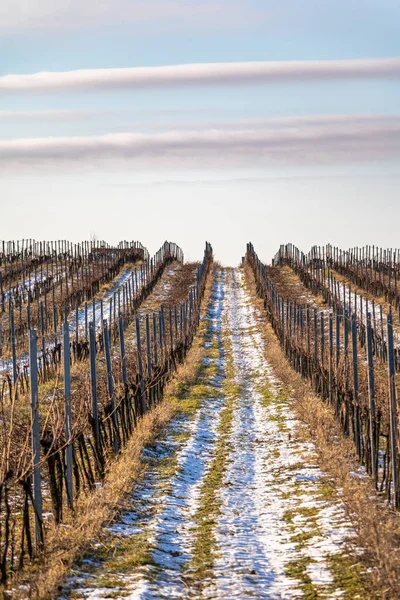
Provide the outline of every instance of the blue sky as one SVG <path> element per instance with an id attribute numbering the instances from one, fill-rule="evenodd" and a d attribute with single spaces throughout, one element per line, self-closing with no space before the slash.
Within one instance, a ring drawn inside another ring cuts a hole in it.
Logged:
<path id="1" fill-rule="evenodd" d="M 0 192 L 1 202 L 0 239 L 34 237 L 79 239 L 93 232 L 106 239 L 139 238 L 154 251 L 166 237 L 181 243 L 190 257 L 200 257 L 204 238 L 214 244 L 219 258 L 230 265 L 238 262 L 250 238 L 266 260 L 270 258 L 281 242 L 293 241 L 307 250 L 312 243 L 331 242 L 346 246 L 364 242 L 398 247 L 395 222 L 400 216 L 397 199 L 400 189 L 398 136 L 400 95 L 399 72 L 389 78 L 380 72 L 369 77 L 286 78 L 282 80 L 172 85 L 71 89 L 67 85 L 38 91 L 25 82 L 19 91 L 1 89 L 2 76 L 69 71 L 142 67 L 206 63 L 234 63 L 282 61 L 362 61 L 400 58 L 400 3 L 393 1 L 352 0 L 348 1 L 226 1 L 112 0 L 80 2 L 76 0 L 16 0 L 0 5 Z M 116 136 L 100 156 L 92 149 L 102 145 L 104 135 Z M 30 138 L 29 149 L 17 150 L 8 141 Z M 300 117 L 325 117 L 331 120 L 318 125 L 305 123 Z M 42 138 L 56 137 L 58 148 L 43 149 Z M 117 138 L 126 134 L 145 134 L 145 141 Z M 70 143 L 71 137 L 86 145 L 83 151 Z M 166 144 L 163 136 L 173 132 L 175 137 Z M 220 143 L 225 136 L 231 136 L 231 145 Z M 122 148 L 131 143 L 128 157 Z M 346 119 L 337 125 L 337 116 Z M 289 116 L 294 122 L 281 121 Z"/>

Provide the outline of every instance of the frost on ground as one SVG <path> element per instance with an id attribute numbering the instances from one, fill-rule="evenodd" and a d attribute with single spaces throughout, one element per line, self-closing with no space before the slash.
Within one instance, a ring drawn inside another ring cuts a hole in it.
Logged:
<path id="1" fill-rule="evenodd" d="M 301 425 L 293 416 L 288 392 L 275 377 L 264 356 L 263 341 L 253 305 L 240 270 L 217 271 L 211 302 L 207 316 L 206 357 L 203 365 L 207 380 L 192 389 L 187 401 L 192 410 L 183 410 L 152 447 L 146 449 L 143 459 L 147 467 L 144 478 L 135 489 L 125 513 L 105 531 L 100 540 L 75 567 L 63 595 L 78 598 L 129 598 L 133 599 L 192 598 L 228 599 L 251 597 L 260 599 L 365 597 L 345 551 L 346 538 L 353 535 L 340 500 L 317 465 L 315 449 L 303 433 Z"/>
<path id="2" fill-rule="evenodd" d="M 103 319 L 109 320 L 111 315 L 114 320 L 118 314 L 117 306 L 120 306 L 122 302 L 122 289 L 127 282 L 132 279 L 133 283 L 133 289 L 139 292 L 142 288 L 144 284 L 141 270 L 133 266 L 124 269 L 111 283 L 109 289 L 103 294 L 99 294 L 94 297 L 92 301 L 87 303 L 87 309 L 84 301 L 78 308 L 78 312 L 75 310 L 71 311 L 68 318 L 71 340 L 76 336 L 76 327 L 78 327 L 79 338 L 84 338 L 87 332 L 86 329 L 89 322 L 94 321 L 98 333 L 101 328 Z M 45 344 L 46 350 L 52 348 L 54 343 L 54 338 L 62 339 L 62 324 L 59 324 L 56 334 L 48 334 L 48 338 Z M 0 364 L 0 380 L 3 373 L 8 371 L 12 371 L 12 357 L 8 358 L 2 358 Z M 27 352 L 22 352 L 17 358 L 17 365 L 21 369 L 24 365 L 27 369 L 29 365 L 29 356 Z M 39 349 L 38 355 L 41 359 L 42 353 Z"/>

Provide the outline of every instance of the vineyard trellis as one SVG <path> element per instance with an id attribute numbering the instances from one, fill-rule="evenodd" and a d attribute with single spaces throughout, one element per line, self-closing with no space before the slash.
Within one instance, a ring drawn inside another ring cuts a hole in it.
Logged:
<path id="1" fill-rule="evenodd" d="M 140 318 L 138 308 L 149 295 L 169 263 L 183 260 L 182 250 L 174 244 L 165 243 L 153 259 L 146 258 L 142 271 L 142 285 L 133 288 L 125 282 L 122 294 L 113 297 L 108 319 L 103 318 L 103 310 L 98 326 L 95 318 L 89 320 L 84 339 L 77 342 L 71 334 L 71 316 L 65 310 L 61 334 L 57 330 L 57 350 L 45 377 L 42 359 L 46 355 L 47 347 L 38 350 L 38 331 L 32 327 L 29 331 L 29 363 L 25 378 L 20 373 L 6 395 L 5 381 L 0 398 L 1 479 L 0 484 L 0 562 L 2 582 L 6 580 L 10 572 L 23 566 L 25 556 L 33 557 L 46 543 L 45 524 L 51 521 L 61 524 L 65 510 L 71 510 L 80 494 L 92 490 L 103 477 L 107 463 L 125 444 L 134 431 L 138 419 L 162 399 L 164 387 L 177 365 L 182 362 L 191 344 L 199 322 L 200 303 L 204 293 L 206 278 L 212 263 L 212 247 L 206 242 L 203 260 L 197 269 L 194 282 L 184 301 L 166 308 L 162 305 L 155 311 Z M 28 412 L 26 399 L 29 390 L 30 410 Z"/>
<path id="2" fill-rule="evenodd" d="M 181 248 L 167 241 L 152 259 L 140 242 L 124 242 L 113 248 L 102 242 L 77 244 L 24 242 L 4 243 L 1 255 L 0 346 L 3 354 L 0 399 L 0 570 L 2 583 L 46 546 L 46 530 L 50 524 L 60 525 L 73 513 L 79 498 L 100 486 L 110 462 L 133 436 L 139 419 L 161 401 L 166 382 L 185 357 L 198 329 L 201 302 L 213 257 L 211 246 L 207 242 L 202 262 L 186 281 L 177 301 L 173 293 L 167 305 L 151 296 L 159 280 L 164 286 L 168 264 L 184 262 Z M 360 463 L 372 477 L 378 491 L 395 508 L 400 509 L 399 446 L 397 386 L 400 375 L 399 252 L 368 247 L 345 252 L 332 246 L 313 247 L 307 255 L 291 244 L 281 246 L 270 267 L 260 261 L 251 243 L 247 245 L 246 260 L 254 274 L 258 296 L 263 300 L 269 320 L 290 363 L 332 407 L 344 434 L 353 440 Z M 289 288 L 282 283 L 285 272 L 292 278 Z"/>
<path id="3" fill-rule="evenodd" d="M 399 438 L 395 373 L 395 364 L 398 370 L 398 349 L 394 346 L 393 320 L 391 311 L 387 316 L 385 337 L 374 329 L 372 316 L 368 309 L 361 317 L 357 312 L 357 303 L 347 303 L 335 292 L 334 279 L 328 274 L 330 255 L 325 252 L 312 251 L 307 257 L 292 245 L 282 246 L 273 261 L 274 266 L 288 264 L 298 275 L 302 283 L 316 294 L 321 294 L 328 308 L 319 309 L 315 304 L 303 301 L 295 301 L 281 294 L 269 276 L 267 266 L 260 261 L 251 243 L 247 245 L 246 259 L 254 273 L 258 294 L 263 300 L 268 317 L 287 357 L 296 370 L 311 381 L 315 391 L 332 405 L 345 435 L 353 439 L 358 456 L 368 473 L 373 476 L 377 488 L 398 510 L 400 506 L 398 451 Z"/>
<path id="4" fill-rule="evenodd" d="M 380 358 L 383 362 L 387 362 L 388 355 L 386 335 L 384 325 L 384 313 L 382 305 L 378 305 L 373 298 L 370 303 L 349 286 L 339 281 L 332 272 L 332 260 L 323 253 L 313 251 L 311 257 L 307 259 L 297 248 L 290 244 L 281 248 L 273 260 L 273 265 L 288 265 L 299 277 L 302 283 L 315 294 L 321 295 L 325 303 L 332 307 L 334 313 L 347 314 L 354 313 L 357 321 L 357 332 L 361 346 L 365 347 L 367 340 L 367 319 L 369 311 L 371 311 L 371 334 L 374 354 Z M 395 344 L 393 357 L 396 371 L 400 371 L 400 348 Z M 349 273 L 344 266 L 340 271 L 348 277 Z M 393 309 L 390 305 L 389 313 Z"/>
<path id="5" fill-rule="evenodd" d="M 27 291 L 26 301 L 23 307 L 23 295 L 9 303 L 9 319 L 6 323 L 8 330 L 1 322 L 3 335 L 0 335 L 0 357 L 3 350 L 11 350 L 11 359 L 3 361 L 3 371 L 12 371 L 12 382 L 16 386 L 18 378 L 27 386 L 28 374 L 28 360 L 17 360 L 17 352 L 27 351 L 27 341 L 28 331 L 36 326 L 40 334 L 41 348 L 39 359 L 41 380 L 45 380 L 55 375 L 51 368 L 61 360 L 61 345 L 59 340 L 62 335 L 61 325 L 65 318 L 73 318 L 70 313 L 74 312 L 75 328 L 73 346 L 75 360 L 87 355 L 89 311 L 93 310 L 93 319 L 96 312 L 103 316 L 103 299 L 96 303 L 95 294 L 99 292 L 101 286 L 113 280 L 124 264 L 136 262 L 146 256 L 146 260 L 140 264 L 139 277 L 136 269 L 122 287 L 122 310 L 120 289 L 110 296 L 110 329 L 114 330 L 117 310 L 127 311 L 128 304 L 133 309 L 139 305 L 152 289 L 167 264 L 172 260 L 183 261 L 183 252 L 174 244 L 165 244 L 150 261 L 147 250 L 138 242 L 126 243 L 126 247 L 108 248 L 104 246 L 100 247 L 102 258 L 102 262 L 97 265 L 99 273 L 87 276 L 96 248 L 84 244 L 68 255 L 79 262 L 79 271 L 85 267 L 85 272 L 80 281 L 75 281 L 75 291 L 73 275 L 68 286 L 68 274 L 65 270 L 64 286 L 67 290 L 63 297 L 62 285 L 63 279 L 60 280 L 61 299 L 57 303 L 55 299 L 54 287 L 51 301 L 47 302 L 45 289 L 43 301 L 37 295 L 37 309 L 34 313 L 29 287 Z M 79 335 L 79 316 L 84 312 L 84 335 Z M 15 327 L 14 311 L 19 307 L 19 326 Z M 92 299 L 92 307 L 87 303 Z M 10 387 L 11 381 L 10 375 L 8 381 Z"/>

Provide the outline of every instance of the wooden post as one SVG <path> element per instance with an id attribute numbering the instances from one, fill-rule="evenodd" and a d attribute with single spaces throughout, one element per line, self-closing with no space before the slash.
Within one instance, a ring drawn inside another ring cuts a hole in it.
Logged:
<path id="1" fill-rule="evenodd" d="M 321 360 L 322 368 L 324 368 L 325 364 L 325 332 L 324 315 L 322 311 L 321 310 L 320 317 L 321 338 Z"/>
<path id="2" fill-rule="evenodd" d="M 55 287 L 53 282 L 52 291 L 52 299 L 53 319 L 53 329 L 54 331 L 55 341 L 57 341 L 57 312 L 55 298 Z"/>
<path id="3" fill-rule="evenodd" d="M 399 487 L 397 463 L 398 442 L 397 419 L 397 404 L 395 382 L 394 351 L 393 334 L 393 326 L 392 313 L 391 310 L 387 317 L 388 354 L 388 366 L 389 400 L 390 428 L 391 465 L 392 471 L 392 478 L 394 494 L 394 504 L 396 509 L 400 507 Z"/>
<path id="4" fill-rule="evenodd" d="M 42 350 L 43 370 L 44 380 L 46 381 L 47 370 L 46 363 L 46 358 L 45 353 L 46 349 L 45 342 L 45 338 L 44 323 L 45 325 L 44 316 L 44 308 L 43 301 L 41 301 L 40 304 L 40 310 L 41 332 L 41 338 Z"/>
<path id="5" fill-rule="evenodd" d="M 109 331 L 107 325 L 107 320 L 104 320 L 103 325 L 103 332 L 104 346 L 106 362 L 107 376 L 107 380 L 108 392 L 111 404 L 112 418 L 113 423 L 115 429 L 113 439 L 113 448 L 115 453 L 118 452 L 118 438 L 117 440 L 118 424 L 115 406 L 114 383 L 113 379 L 111 358 L 110 343 Z"/>
<path id="6" fill-rule="evenodd" d="M 27 322 L 28 332 L 31 328 L 31 302 L 30 295 L 31 293 L 29 289 L 28 291 L 28 295 L 27 314 Z"/>
<path id="7" fill-rule="evenodd" d="M 15 333 L 14 310 L 13 306 L 10 303 L 10 323 L 11 343 L 12 353 L 13 375 L 14 393 L 17 398 L 17 382 L 18 376 L 17 369 L 16 346 Z"/>
<path id="8" fill-rule="evenodd" d="M 329 316 L 329 403 L 332 407 L 333 403 L 333 315 L 330 311 Z"/>
<path id="9" fill-rule="evenodd" d="M 113 294 L 113 330 L 115 327 L 117 311 L 117 294 L 115 291 Z M 112 332 L 112 329 L 111 330 Z"/>
<path id="10" fill-rule="evenodd" d="M 340 316 L 338 312 L 336 312 L 336 316 L 335 321 L 336 325 L 335 330 L 335 344 L 336 348 L 335 361 L 336 368 L 337 370 L 339 365 L 340 359 Z"/>
<path id="11" fill-rule="evenodd" d="M 109 300 L 109 329 L 111 333 L 112 323 L 113 303 L 113 297 L 112 294 Z"/>
<path id="12" fill-rule="evenodd" d="M 354 400 L 354 432 L 356 447 L 359 458 L 362 456 L 361 439 L 360 405 L 359 400 L 359 390 L 358 367 L 357 333 L 357 325 L 356 314 L 353 312 L 351 319 L 352 352 L 353 368 L 353 378 Z"/>
<path id="13" fill-rule="evenodd" d="M 369 424 L 371 463 L 371 472 L 374 477 L 376 483 L 377 469 L 376 434 L 376 425 L 375 421 L 376 417 L 375 398 L 374 366 L 373 361 L 372 332 L 371 317 L 371 313 L 367 312 L 367 350 L 368 372 L 369 411 Z"/>
<path id="14" fill-rule="evenodd" d="M 98 444 L 100 439 L 99 430 L 98 412 L 97 393 L 96 361 L 96 344 L 94 323 L 90 321 L 89 326 L 90 356 L 90 363 L 91 385 L 92 409 L 92 414 L 94 425 L 94 432 L 96 441 Z"/>
<path id="15" fill-rule="evenodd" d="M 314 336 L 314 372 L 313 376 L 314 384 L 314 388 L 317 392 L 317 377 L 318 355 L 318 325 L 317 312 L 317 308 L 314 308 L 313 323 L 314 328 L 313 332 Z"/>
<path id="16" fill-rule="evenodd" d="M 160 348 L 160 352 L 164 355 L 163 334 L 163 329 L 162 316 L 162 312 L 163 311 L 159 310 L 159 338 Z"/>
<path id="17" fill-rule="evenodd" d="M 43 528 L 41 480 L 40 463 L 40 434 L 39 411 L 38 388 L 37 351 L 37 334 L 36 330 L 30 330 L 29 341 L 30 388 L 31 404 L 32 432 L 32 451 L 33 473 L 33 498 L 35 517 L 35 529 L 36 548 L 39 552 L 43 546 Z"/>
<path id="18" fill-rule="evenodd" d="M 77 352 L 77 347 L 79 340 L 79 315 L 78 304 L 76 305 L 75 316 L 75 334 L 76 350 Z"/>
<path id="19" fill-rule="evenodd" d="M 164 354 L 165 353 L 167 344 L 166 340 L 165 329 L 164 307 L 164 306 L 165 305 L 161 304 L 160 313 L 161 321 L 160 326 L 161 324 L 162 336 L 162 342 L 164 350 Z"/>
<path id="20" fill-rule="evenodd" d="M 152 375 L 151 358 L 151 348 L 150 333 L 150 329 L 149 316 L 147 313 L 146 315 L 145 323 L 146 327 L 146 336 L 147 358 L 147 372 L 149 381 Z"/>
<path id="21" fill-rule="evenodd" d="M 66 481 L 68 504 L 69 508 L 73 510 L 73 482 L 72 478 L 73 468 L 73 456 L 72 433 L 72 420 L 71 397 L 70 355 L 70 345 L 69 324 L 67 320 L 63 325 L 63 347 L 64 369 L 64 390 L 65 412 L 65 420 L 64 425 L 66 444 Z"/>
<path id="22" fill-rule="evenodd" d="M 146 406 L 145 387 L 143 373 L 142 353 L 141 348 L 140 322 L 138 317 L 136 317 L 136 335 L 137 341 L 138 363 L 138 369 L 140 381 L 141 391 L 141 404 L 142 414 L 144 415 L 146 411 Z"/>
<path id="23" fill-rule="evenodd" d="M 86 300 L 85 305 L 85 340 L 88 341 L 88 305 Z"/>
<path id="24" fill-rule="evenodd" d="M 120 352 L 122 368 L 122 373 L 123 381 L 126 386 L 128 385 L 127 368 L 125 348 L 124 337 L 124 323 L 122 315 L 120 311 L 119 316 L 119 328 L 120 348 Z"/>
<path id="25" fill-rule="evenodd" d="M 348 314 L 346 309 L 344 312 L 343 320 L 344 318 L 344 355 L 345 377 L 346 389 L 347 391 L 348 383 L 348 347 L 349 331 Z"/>
<path id="26" fill-rule="evenodd" d="M 158 363 L 158 355 L 157 344 L 158 346 L 157 339 L 157 320 L 156 315 L 157 314 L 153 313 L 153 336 L 154 356 L 154 362 L 156 366 Z"/>

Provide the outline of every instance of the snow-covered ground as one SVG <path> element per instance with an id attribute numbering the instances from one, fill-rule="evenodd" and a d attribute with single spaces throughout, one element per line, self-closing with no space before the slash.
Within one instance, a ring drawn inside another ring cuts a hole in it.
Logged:
<path id="1" fill-rule="evenodd" d="M 299 598 L 304 596 L 297 579 L 287 576 L 289 562 L 304 559 L 306 575 L 320 595 L 333 582 L 325 561 L 326 557 L 340 551 L 345 538 L 351 531 L 340 502 L 326 502 L 321 499 L 321 485 L 325 477 L 316 464 L 316 454 L 312 444 L 301 439 L 295 433 L 300 424 L 294 418 L 289 404 L 280 397 L 281 387 L 263 353 L 263 342 L 252 303 L 243 285 L 242 273 L 235 271 L 232 276 L 226 309 L 232 344 L 236 378 L 242 391 L 232 433 L 233 458 L 222 489 L 223 506 L 217 528 L 220 557 L 215 566 L 216 577 L 209 594 L 209 598 Z M 272 397 L 265 406 L 262 391 L 266 384 Z M 302 537 L 307 538 L 307 543 L 299 544 Z"/>
<path id="2" fill-rule="evenodd" d="M 377 302 L 373 303 L 364 295 L 359 293 L 355 293 L 353 288 L 339 280 L 335 279 L 335 284 L 333 289 L 337 291 L 339 299 L 343 305 L 351 313 L 355 312 L 359 320 L 366 324 L 367 320 L 367 314 L 371 313 L 371 323 L 377 334 L 387 340 L 387 314 L 385 309 Z M 400 346 L 400 333 L 394 323 L 394 341 L 396 346 Z M 329 287 L 329 281 L 326 277 L 325 282 L 326 287 Z"/>
<path id="3" fill-rule="evenodd" d="M 214 364 L 215 370 L 208 383 L 209 397 L 205 397 L 194 415 L 177 417 L 156 444 L 145 451 L 144 459 L 149 462 L 145 476 L 135 489 L 125 512 L 106 530 L 111 547 L 117 547 L 131 538 L 133 548 L 140 548 L 145 539 L 146 551 L 144 557 L 128 568 L 101 553 L 96 554 L 96 543 L 91 557 L 75 567 L 63 595 L 78 598 L 128 598 L 137 600 L 192 598 L 228 599 L 252 597 L 257 599 L 332 598 L 344 595 L 329 568 L 333 560 L 343 552 L 346 538 L 353 535 L 341 501 L 335 493 L 327 493 L 326 475 L 318 468 L 315 447 L 302 433 L 301 424 L 294 418 L 290 398 L 265 358 L 263 342 L 254 306 L 244 284 L 242 272 L 238 269 L 217 272 L 211 306 L 207 316 L 209 332 L 206 348 L 213 350 L 205 360 L 207 365 Z M 203 524 L 200 514 L 212 530 L 205 542 L 212 547 L 211 573 L 208 566 L 201 581 L 198 550 L 199 532 Z M 212 479 L 213 469 L 222 449 L 223 477 Z M 167 459 L 174 467 L 167 477 L 162 469 Z M 213 508 L 201 505 L 208 499 L 213 498 Z M 131 550 L 126 549 L 128 564 Z"/>
<path id="4" fill-rule="evenodd" d="M 59 269 L 54 268 L 53 272 L 49 271 L 48 276 L 45 269 L 42 274 L 40 270 L 36 275 L 33 273 L 21 283 L 16 286 L 12 286 L 10 292 L 10 289 L 6 287 L 4 290 L 4 302 L 8 302 L 10 298 L 14 299 L 18 292 L 18 295 L 22 294 L 24 297 L 24 302 L 27 295 L 28 290 L 32 290 L 36 284 L 45 283 L 48 277 L 55 276 L 54 277 L 54 281 L 55 283 L 59 281 L 64 277 L 65 273 Z"/>
<path id="5" fill-rule="evenodd" d="M 109 321 L 111 312 L 114 320 L 114 315 L 118 316 L 118 306 L 123 306 L 122 291 L 125 286 L 131 281 L 131 289 L 140 291 L 142 287 L 142 273 L 139 267 L 133 267 L 127 268 L 114 280 L 111 288 L 100 298 L 95 298 L 94 302 L 89 302 L 87 307 L 88 317 L 88 321 L 94 322 L 98 331 L 102 325 L 102 318 Z M 85 306 L 80 305 L 78 312 L 78 331 L 81 336 L 85 335 L 86 321 L 86 315 Z M 76 313 L 72 312 L 70 319 L 70 325 L 71 335 L 74 335 L 76 328 Z"/>
<path id="6" fill-rule="evenodd" d="M 131 282 L 131 290 L 140 291 L 143 285 L 141 269 L 136 267 L 130 267 L 125 269 L 113 280 L 112 287 L 101 297 L 97 297 L 87 305 L 87 322 L 95 321 L 98 332 L 102 323 L 101 318 L 109 320 L 110 316 L 110 311 L 112 310 L 112 317 L 114 320 L 114 314 L 118 315 L 118 306 L 122 306 L 122 293 L 123 287 L 127 285 L 128 281 L 133 279 L 134 283 Z M 80 338 L 84 338 L 86 333 L 86 310 L 83 302 L 78 309 L 78 332 Z M 74 339 L 76 330 L 76 311 L 71 311 L 69 315 L 70 335 L 71 340 Z M 12 372 L 12 358 L 2 359 L 0 361 L 0 375 L 8 371 Z M 17 360 L 19 367 L 26 365 L 29 359 L 28 353 L 22 353 Z M 46 349 L 53 347 L 54 339 L 54 335 L 47 335 L 50 340 L 46 342 Z M 57 337 L 59 341 L 62 336 L 62 327 L 60 326 L 57 331 Z M 39 356 L 41 356 L 41 350 L 38 348 Z M 114 313 L 114 303 L 116 308 Z"/>

